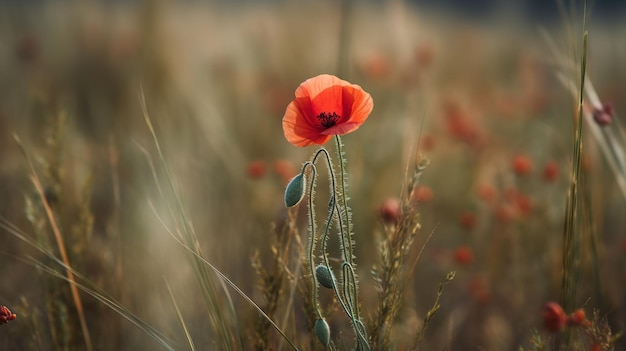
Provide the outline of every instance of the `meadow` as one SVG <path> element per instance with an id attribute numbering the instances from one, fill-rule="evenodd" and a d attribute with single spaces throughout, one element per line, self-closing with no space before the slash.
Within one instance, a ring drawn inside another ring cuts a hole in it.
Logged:
<path id="1" fill-rule="evenodd" d="M 564 6 L 563 16 L 541 26 L 531 20 L 496 16 L 473 20 L 398 2 L 283 1 L 237 4 L 154 1 L 136 2 L 56 2 L 0 4 L 0 200 L 0 306 L 0 350 L 518 350 L 626 350 L 626 341 L 619 337 L 626 325 L 626 208 L 626 142 L 619 115 L 626 93 L 625 24 L 605 21 L 588 11 L 583 29 L 583 6 Z M 334 163 L 333 174 L 319 161 L 314 199 L 307 182 L 300 204 L 286 208 L 285 188 L 320 147 L 297 147 L 286 141 L 281 121 L 301 82 L 327 73 L 360 86 L 373 99 L 373 110 L 359 129 L 342 137 L 347 190 L 333 193 L 343 176 L 334 138 L 323 146 Z M 323 230 L 328 208 L 331 225 L 327 251 L 310 254 L 310 205 L 314 203 L 317 227 Z M 325 290 L 313 277 L 310 256 L 342 278 Z M 330 331 L 328 346 L 323 346 L 315 318 L 319 307 Z M 334 235 L 354 227 L 352 241 Z"/>

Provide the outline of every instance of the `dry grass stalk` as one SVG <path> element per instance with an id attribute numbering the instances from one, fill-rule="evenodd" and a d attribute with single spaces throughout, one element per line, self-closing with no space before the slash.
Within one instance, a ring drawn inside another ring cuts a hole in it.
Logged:
<path id="1" fill-rule="evenodd" d="M 54 197 L 50 196 L 50 191 L 46 191 L 25 148 L 19 136 L 14 135 L 15 140 L 27 163 L 30 173 L 29 177 L 36 191 L 44 211 L 44 215 L 48 222 L 52 231 L 58 252 L 63 262 L 66 267 L 73 267 L 70 263 L 69 254 L 57 219 L 51 207 L 50 201 L 54 201 Z M 59 323 L 54 323 L 51 329 L 53 340 L 57 340 L 61 345 L 69 343 L 71 330 L 61 327 L 68 324 L 67 313 L 62 300 L 48 299 L 48 311 L 66 312 L 50 314 L 51 321 L 63 318 Z M 70 269 L 66 269 L 66 277 L 68 282 L 72 300 L 77 314 L 84 341 L 84 347 L 89 351 L 94 349 L 86 320 L 83 304 L 75 282 L 75 277 Z M 88 200 L 81 206 L 80 221 L 77 222 L 78 228 L 89 231 L 93 222 L 93 218 L 88 207 Z M 60 165 L 57 158 L 55 162 L 50 163 L 58 167 L 48 167 L 49 174 L 58 186 L 60 182 Z M 84 250 L 85 233 L 79 233 L 80 240 L 74 240 L 72 243 L 75 250 Z M 58 135 L 62 126 L 63 117 L 59 117 L 53 134 Z M 60 137 L 51 139 L 53 149 L 60 150 Z M 54 332 L 59 331 L 61 335 Z"/>
<path id="2" fill-rule="evenodd" d="M 368 329 L 371 336 L 372 350 L 388 350 L 391 345 L 391 328 L 401 306 L 405 287 L 406 277 L 404 276 L 406 259 L 414 239 L 420 227 L 416 204 L 413 199 L 414 193 L 424 169 L 428 165 L 428 161 L 424 159 L 418 162 L 407 185 L 407 190 L 402 198 L 401 210 L 397 222 L 385 226 L 385 237 L 379 248 L 380 261 L 379 266 L 375 268 L 374 277 L 379 287 L 379 295 L 377 312 L 375 317 L 369 324 Z"/>

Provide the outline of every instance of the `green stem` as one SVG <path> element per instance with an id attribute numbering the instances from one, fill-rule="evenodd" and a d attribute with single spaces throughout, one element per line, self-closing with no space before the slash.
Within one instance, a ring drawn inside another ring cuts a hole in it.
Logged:
<path id="1" fill-rule="evenodd" d="M 317 297 L 318 284 L 315 278 L 314 253 L 316 238 L 316 231 L 314 211 L 313 194 L 315 186 L 316 170 L 315 166 L 312 162 L 308 162 L 303 165 L 302 172 L 303 174 L 305 171 L 307 166 L 311 166 L 311 179 L 309 187 L 308 206 L 309 227 L 308 254 L 309 267 L 312 281 L 311 297 L 317 318 L 321 318 L 321 314 Z"/>
<path id="2" fill-rule="evenodd" d="M 336 136 L 337 153 L 340 159 L 341 181 L 341 190 L 338 189 L 333 166 L 327 150 L 323 148 L 317 151 L 312 160 L 303 165 L 302 173 L 306 172 L 306 167 L 311 166 L 311 182 L 309 186 L 308 208 L 309 224 L 309 240 L 308 255 L 309 267 L 312 278 L 312 300 L 317 317 L 322 318 L 318 298 L 318 282 L 315 276 L 315 246 L 317 239 L 314 204 L 314 194 L 317 171 L 315 164 L 320 156 L 325 155 L 330 179 L 330 196 L 327 220 L 322 235 L 322 258 L 326 267 L 331 270 L 327 252 L 327 243 L 333 218 L 336 213 L 340 237 L 342 254 L 344 261 L 342 265 L 342 292 L 333 276 L 333 289 L 337 299 L 342 308 L 351 321 L 357 338 L 357 349 L 369 350 L 365 328 L 359 317 L 358 293 L 356 274 L 352 263 L 353 257 L 353 249 L 351 233 L 350 212 L 347 202 L 347 178 L 345 170 L 346 159 L 342 149 L 341 140 Z"/>
<path id="3" fill-rule="evenodd" d="M 340 160 L 340 178 L 341 192 L 340 190 L 342 205 L 342 210 L 338 211 L 339 214 L 344 213 L 345 215 L 344 221 L 340 221 L 340 229 L 344 259 L 353 266 L 353 253 L 352 232 L 352 227 L 349 208 L 347 202 L 347 180 L 346 167 L 347 161 L 343 149 L 343 144 L 340 138 L 337 134 L 335 138 L 337 153 Z"/>
<path id="4" fill-rule="evenodd" d="M 329 202 L 329 213 L 325 228 L 322 237 L 322 257 L 327 268 L 330 270 L 331 268 L 327 253 L 327 240 L 329 235 L 331 222 L 335 212 L 337 213 L 340 229 L 342 221 L 336 201 L 337 197 L 336 184 L 333 165 L 329 154 L 326 149 L 322 148 L 316 153 L 311 163 L 315 164 L 319 156 L 323 154 L 327 161 L 327 165 L 330 176 L 331 184 L 331 199 Z M 344 311 L 349 316 L 353 316 L 339 291 L 337 287 L 337 282 L 333 280 L 333 289 L 339 303 Z M 313 267 L 312 260 L 314 256 L 312 250 L 310 253 L 311 267 Z M 312 268 L 312 272 L 314 272 L 314 268 Z"/>

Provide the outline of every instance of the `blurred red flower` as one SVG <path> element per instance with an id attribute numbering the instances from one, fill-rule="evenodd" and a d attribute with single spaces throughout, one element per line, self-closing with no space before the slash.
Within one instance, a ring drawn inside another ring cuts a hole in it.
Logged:
<path id="1" fill-rule="evenodd" d="M 605 126 L 611 124 L 613 119 L 614 111 L 614 107 L 610 104 L 605 104 L 600 108 L 593 107 L 593 117 L 597 124 L 601 126 Z"/>
<path id="2" fill-rule="evenodd" d="M 491 298 L 491 294 L 484 279 L 480 276 L 476 276 L 472 278 L 469 284 L 469 292 L 472 298 L 479 304 L 484 305 L 488 303 Z"/>
<path id="3" fill-rule="evenodd" d="M 473 212 L 465 211 L 460 214 L 458 219 L 461 226 L 467 230 L 471 231 L 471 230 L 475 228 L 476 224 L 476 217 Z"/>
<path id="4" fill-rule="evenodd" d="M 511 204 L 500 204 L 495 208 L 494 213 L 495 216 L 498 221 L 502 223 L 507 223 L 513 220 L 515 216 L 515 210 L 512 206 Z"/>
<path id="5" fill-rule="evenodd" d="M 474 258 L 472 250 L 467 246 L 458 246 L 454 252 L 454 259 L 457 264 L 462 265 L 468 265 L 472 263 Z"/>
<path id="6" fill-rule="evenodd" d="M 435 147 L 436 141 L 434 136 L 430 134 L 425 134 L 421 136 L 420 144 L 421 150 L 426 151 L 431 151 Z"/>
<path id="7" fill-rule="evenodd" d="M 7 322 L 13 320 L 16 318 L 16 314 L 12 313 L 8 308 L 4 306 L 0 306 L 0 324 L 7 323 L 9 323 Z"/>
<path id="8" fill-rule="evenodd" d="M 266 166 L 264 161 L 260 160 L 255 160 L 250 163 L 247 168 L 247 174 L 249 178 L 254 179 L 259 179 L 263 177 L 266 173 Z"/>
<path id="9" fill-rule="evenodd" d="M 529 157 L 528 157 L 524 155 L 518 155 L 512 159 L 512 166 L 514 171 L 517 175 L 522 176 L 529 174 L 532 170 L 533 167 L 532 162 Z"/>
<path id="10" fill-rule="evenodd" d="M 545 165 L 543 175 L 544 180 L 548 182 L 552 182 L 556 181 L 559 175 L 559 170 L 558 165 L 556 161 L 550 161 Z"/>
<path id="11" fill-rule="evenodd" d="M 533 202 L 531 198 L 529 196 L 522 193 L 518 193 L 515 197 L 515 203 L 520 214 L 525 216 L 530 215 L 533 209 Z"/>
<path id="12" fill-rule="evenodd" d="M 543 320 L 544 318 L 544 325 L 547 330 L 551 332 L 558 332 L 563 330 L 568 320 L 567 316 L 560 305 L 555 302 L 549 302 L 544 305 Z"/>
<path id="13" fill-rule="evenodd" d="M 592 324 L 591 323 L 586 317 L 585 311 L 582 308 L 575 311 L 570 315 L 568 319 L 568 323 L 569 325 L 578 326 L 588 327 Z"/>
<path id="14" fill-rule="evenodd" d="M 478 147 L 481 143 L 482 138 L 481 133 L 467 112 L 462 109 L 458 103 L 450 102 L 446 102 L 443 107 L 443 111 L 445 118 L 447 131 L 452 137 L 473 147 Z"/>
<path id="15" fill-rule="evenodd" d="M 395 223 L 399 218 L 401 211 L 401 203 L 399 199 L 394 197 L 390 197 L 383 202 L 379 209 L 379 213 L 385 223 Z"/>
<path id="16" fill-rule="evenodd" d="M 496 189 L 492 186 L 488 184 L 484 183 L 478 185 L 476 190 L 478 197 L 488 204 L 492 204 L 496 201 L 497 193 Z"/>
<path id="17" fill-rule="evenodd" d="M 413 196 L 412 197 L 413 201 L 420 203 L 423 203 L 431 201 L 433 197 L 433 193 L 432 189 L 426 186 L 418 185 L 414 190 Z"/>
<path id="18" fill-rule="evenodd" d="M 284 115 L 282 123 L 284 134 L 287 141 L 296 146 L 302 147 L 314 144 L 322 145 L 328 141 L 332 135 L 344 135 L 357 129 L 368 117 L 373 108 L 373 102 L 371 96 L 360 87 L 331 75 L 324 74 L 309 79 L 299 85 L 295 93 L 295 99 L 288 106 Z"/>

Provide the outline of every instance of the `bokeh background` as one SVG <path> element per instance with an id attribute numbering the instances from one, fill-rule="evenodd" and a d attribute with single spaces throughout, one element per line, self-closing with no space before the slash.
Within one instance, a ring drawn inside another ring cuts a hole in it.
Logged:
<path id="1" fill-rule="evenodd" d="M 449 284 L 423 343 L 423 349 L 470 350 L 513 350 L 528 346 L 534 329 L 542 331 L 542 304 L 559 298 L 563 223 L 574 132 L 575 95 L 559 81 L 558 73 L 575 81 L 576 73 L 564 70 L 547 37 L 568 60 L 579 61 L 582 32 L 582 4 L 564 3 L 562 13 L 553 1 L 382 1 L 360 2 L 316 1 L 2 1 L 0 9 L 0 216 L 54 251 L 55 245 L 30 178 L 30 170 L 14 136 L 18 135 L 44 186 L 47 198 L 55 212 L 74 267 L 146 321 L 179 342 L 184 339 L 164 281 L 171 285 L 198 349 L 218 349 L 195 279 L 184 252 L 165 231 L 175 223 L 167 211 L 176 202 L 171 194 L 161 192 L 164 174 L 141 109 L 142 96 L 204 255 L 256 302 L 262 299 L 250 258 L 258 251 L 263 263 L 271 257 L 269 242 L 286 217 L 283 201 L 284 186 L 316 149 L 293 147 L 282 137 L 281 118 L 299 83 L 321 73 L 337 74 L 371 93 L 375 110 L 360 130 L 345 137 L 364 308 L 374 308 L 376 289 L 369 272 L 377 260 L 378 244 L 385 225 L 379 210 L 386 201 L 400 196 L 408 169 L 419 153 L 430 160 L 415 201 L 419 204 L 421 230 L 411 250 L 411 260 L 424 247 L 404 297 L 405 307 L 393 328 L 399 349 L 406 349 L 402 340 L 414 334 L 436 296 L 438 283 L 453 269 L 458 277 Z M 0 349 L 82 350 L 80 332 L 71 321 L 74 311 L 63 282 L 22 261 L 30 257 L 47 264 L 52 263 L 6 230 L 0 231 L 0 304 L 9 306 L 19 318 L 0 328 Z M 592 225 L 600 258 L 594 261 L 587 235 L 584 239 L 578 301 L 590 316 L 595 307 L 616 331 L 626 329 L 626 271 L 625 198 L 591 134 L 585 134 L 584 163 Z M 598 0 L 590 6 L 586 28 L 589 32 L 588 75 L 603 102 L 612 104 L 617 121 L 626 95 L 625 2 Z M 159 348 L 147 335 L 95 300 L 84 294 L 88 321 L 97 350 L 151 350 Z M 234 294 L 241 336 L 246 334 L 258 314 Z"/>

